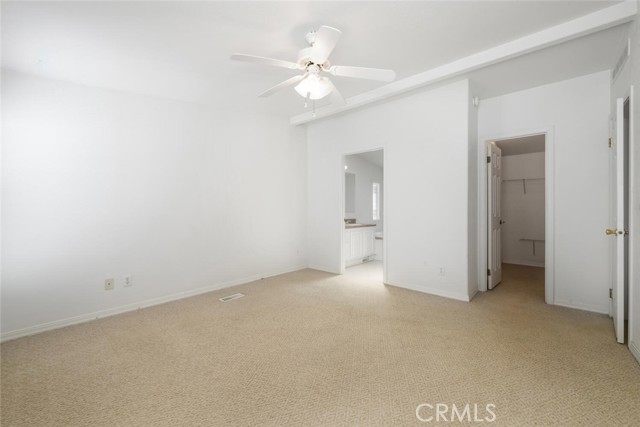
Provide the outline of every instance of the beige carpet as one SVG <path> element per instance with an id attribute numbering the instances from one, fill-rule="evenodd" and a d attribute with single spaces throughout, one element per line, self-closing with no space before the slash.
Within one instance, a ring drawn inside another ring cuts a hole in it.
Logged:
<path id="1" fill-rule="evenodd" d="M 640 368 L 624 345 L 615 344 L 611 321 L 607 316 L 544 305 L 541 268 L 505 266 L 505 280 L 497 289 L 465 303 L 382 285 L 379 263 L 350 268 L 347 275 L 339 276 L 306 270 L 126 314 L 4 343 L 1 347 L 1 426 L 157 426 L 402 426 L 437 425 L 416 420 L 415 409 L 420 403 L 438 404 L 495 404 L 496 421 L 490 425 L 511 426 L 640 426 Z M 218 302 L 218 297 L 242 291 L 247 297 L 227 303 Z"/>

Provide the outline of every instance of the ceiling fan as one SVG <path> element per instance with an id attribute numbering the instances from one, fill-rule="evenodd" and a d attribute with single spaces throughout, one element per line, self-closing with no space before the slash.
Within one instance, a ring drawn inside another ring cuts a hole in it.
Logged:
<path id="1" fill-rule="evenodd" d="M 335 65 L 331 65 L 328 59 L 342 34 L 340 30 L 327 26 L 322 26 L 316 31 L 312 31 L 306 34 L 305 39 L 309 45 L 298 53 L 298 62 L 293 62 L 245 54 L 233 54 L 230 59 L 234 60 L 251 62 L 278 67 L 303 71 L 302 74 L 292 77 L 267 90 L 259 95 L 259 97 L 267 97 L 279 91 L 294 85 L 295 91 L 307 100 L 316 100 L 321 99 L 331 94 L 331 99 L 334 104 L 345 104 L 344 99 L 326 74 L 342 77 L 349 77 L 389 82 L 395 80 L 395 74 L 394 70 Z"/>

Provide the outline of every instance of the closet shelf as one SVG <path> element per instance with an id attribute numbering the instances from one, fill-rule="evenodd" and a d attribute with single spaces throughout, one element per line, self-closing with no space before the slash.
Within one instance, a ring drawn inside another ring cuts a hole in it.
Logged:
<path id="1" fill-rule="evenodd" d="M 536 242 L 540 242 L 544 243 L 545 241 L 545 239 L 535 239 L 525 238 L 521 238 L 520 241 L 530 241 L 532 244 L 532 248 L 533 254 L 535 257 L 536 253 Z"/>
<path id="2" fill-rule="evenodd" d="M 502 182 L 519 181 L 521 181 L 523 185 L 523 191 L 525 195 L 527 193 L 526 188 L 526 181 L 543 180 L 545 180 L 545 178 L 520 178 L 516 179 L 506 179 L 502 180 Z"/>

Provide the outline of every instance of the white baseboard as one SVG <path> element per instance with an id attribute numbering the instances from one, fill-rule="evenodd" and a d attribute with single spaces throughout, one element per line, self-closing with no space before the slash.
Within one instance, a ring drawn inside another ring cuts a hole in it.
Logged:
<path id="1" fill-rule="evenodd" d="M 470 301 L 469 295 L 453 292 L 445 291 L 438 289 L 409 284 L 403 284 L 396 282 L 386 282 L 385 285 L 416 291 L 428 294 L 466 302 Z"/>
<path id="2" fill-rule="evenodd" d="M 359 260 L 355 260 L 345 261 L 345 268 L 351 267 L 357 265 L 362 264 L 365 262 L 361 259 L 357 259 Z"/>
<path id="3" fill-rule="evenodd" d="M 475 290 L 474 288 L 468 298 L 468 301 L 471 301 L 479 292 L 479 290 L 476 286 Z"/>
<path id="4" fill-rule="evenodd" d="M 311 264 L 306 267 L 307 268 L 333 274 L 341 274 L 340 271 L 336 271 L 335 269 L 329 267 L 313 264 Z"/>
<path id="5" fill-rule="evenodd" d="M 126 305 L 98 311 L 68 318 L 40 324 L 0 334 L 0 342 L 3 342 L 48 331 L 91 321 L 161 304 L 194 296 L 218 290 L 252 282 L 265 278 L 272 277 L 300 270 L 307 268 L 307 265 L 288 268 L 281 271 L 261 275 L 257 275 L 220 283 L 164 296 Z"/>
<path id="6" fill-rule="evenodd" d="M 629 344 L 629 349 L 632 354 L 640 365 L 640 348 L 634 341 L 630 341 Z"/>
<path id="7" fill-rule="evenodd" d="M 575 309 L 603 314 L 609 314 L 608 308 L 604 308 L 593 306 L 581 304 L 571 303 L 566 302 L 556 299 L 554 305 Z"/>

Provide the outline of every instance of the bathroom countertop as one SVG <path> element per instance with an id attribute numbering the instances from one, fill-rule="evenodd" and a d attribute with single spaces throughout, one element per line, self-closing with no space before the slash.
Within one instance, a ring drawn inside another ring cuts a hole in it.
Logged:
<path id="1" fill-rule="evenodd" d="M 349 223 L 345 224 L 345 226 L 346 229 L 358 228 L 367 227 L 374 227 L 377 225 L 375 224 L 350 224 Z"/>

